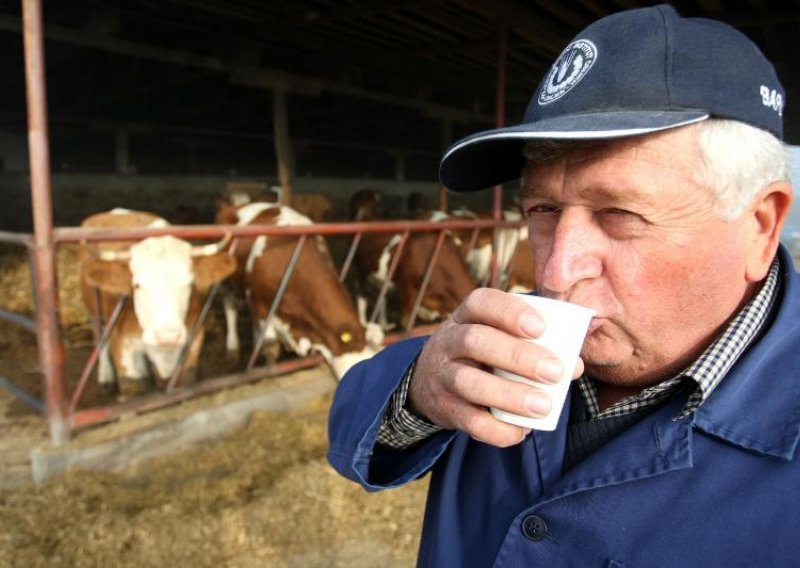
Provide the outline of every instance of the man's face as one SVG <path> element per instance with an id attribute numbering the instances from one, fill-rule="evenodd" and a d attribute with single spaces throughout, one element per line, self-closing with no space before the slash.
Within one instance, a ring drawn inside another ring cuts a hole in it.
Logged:
<path id="1" fill-rule="evenodd" d="M 545 296 L 575 302 L 597 311 L 581 354 L 591 375 L 612 384 L 641 387 L 654 383 L 682 369 L 700 354 L 746 299 L 749 285 L 745 274 L 748 223 L 746 214 L 733 221 L 723 221 L 714 213 L 712 192 L 696 181 L 700 158 L 693 126 L 662 133 L 574 150 L 528 173 L 522 191 L 522 205 L 528 219 L 538 292 Z"/>

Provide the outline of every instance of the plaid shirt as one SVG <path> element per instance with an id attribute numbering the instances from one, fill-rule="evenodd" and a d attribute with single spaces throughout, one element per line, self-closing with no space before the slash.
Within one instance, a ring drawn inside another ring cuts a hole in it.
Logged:
<path id="1" fill-rule="evenodd" d="M 584 398 L 592 420 L 615 416 L 623 416 L 644 408 L 658 405 L 673 396 L 688 379 L 697 384 L 676 420 L 690 415 L 708 398 L 733 365 L 757 336 L 769 318 L 780 288 L 780 262 L 776 255 L 769 273 L 761 289 L 733 319 L 722 334 L 708 347 L 700 357 L 685 370 L 673 377 L 643 390 L 637 395 L 626 397 L 601 412 L 599 405 L 597 390 L 593 380 L 585 374 L 578 381 L 579 391 Z M 378 433 L 377 442 L 395 449 L 404 449 L 438 432 L 441 428 L 414 414 L 406 408 L 408 390 L 414 367 L 413 363 L 398 389 L 394 393 Z"/>

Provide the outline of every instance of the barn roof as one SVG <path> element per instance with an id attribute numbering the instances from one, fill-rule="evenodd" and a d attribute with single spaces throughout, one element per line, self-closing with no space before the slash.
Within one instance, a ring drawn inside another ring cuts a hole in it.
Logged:
<path id="1" fill-rule="evenodd" d="M 55 167 L 75 171 L 112 171 L 115 166 L 115 146 L 125 145 L 140 173 L 274 173 L 273 90 L 284 90 L 297 175 L 364 177 L 394 177 L 401 166 L 408 179 L 434 179 L 442 148 L 463 135 L 495 126 L 500 22 L 507 23 L 506 123 L 516 122 L 545 69 L 575 33 L 597 18 L 622 9 L 652 4 L 633 0 L 577 0 L 569 3 L 546 0 L 384 0 L 125 0 L 43 2 L 46 37 L 47 79 L 52 157 Z M 726 21 L 750 36 L 776 64 L 788 92 L 787 141 L 800 143 L 800 114 L 796 109 L 800 69 L 792 60 L 800 19 L 797 0 L 775 3 L 758 0 L 680 0 L 672 3 L 685 16 L 708 16 Z M 0 132 L 25 134 L 26 124 L 20 1 L 0 4 L 0 56 L 5 78 L 0 84 Z"/>

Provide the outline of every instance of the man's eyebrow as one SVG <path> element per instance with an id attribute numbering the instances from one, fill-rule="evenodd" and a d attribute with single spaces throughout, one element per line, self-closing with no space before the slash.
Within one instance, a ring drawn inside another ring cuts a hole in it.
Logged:
<path id="1" fill-rule="evenodd" d="M 581 189 L 576 192 L 576 197 L 581 198 L 588 198 L 599 199 L 614 203 L 628 202 L 634 200 L 647 200 L 647 195 L 633 187 L 623 187 L 590 186 Z M 521 199 L 526 198 L 546 198 L 551 194 L 547 190 L 538 186 L 520 186 L 518 194 Z"/>
<path id="2" fill-rule="evenodd" d="M 518 194 L 520 198 L 527 198 L 532 197 L 541 196 L 547 192 L 542 191 L 540 187 L 524 185 L 521 184 L 519 189 Z"/>

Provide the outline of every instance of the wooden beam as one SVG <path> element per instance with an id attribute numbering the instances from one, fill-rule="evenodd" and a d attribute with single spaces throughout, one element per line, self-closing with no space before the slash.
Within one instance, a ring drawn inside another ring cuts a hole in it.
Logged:
<path id="1" fill-rule="evenodd" d="M 552 56 L 558 55 L 566 45 L 575 30 L 565 29 L 558 31 L 554 30 L 552 25 L 546 25 L 529 9 L 519 4 L 505 0 L 490 2 L 479 0 L 453 0 L 458 4 L 491 20 L 499 21 L 505 15 L 509 23 L 509 29 L 515 33 Z"/>
<path id="2" fill-rule="evenodd" d="M 287 206 L 291 203 L 292 185 L 294 174 L 294 161 L 289 134 L 288 113 L 286 103 L 286 91 L 277 88 L 273 93 L 274 132 L 277 170 L 278 177 L 281 188 L 280 203 Z"/>

